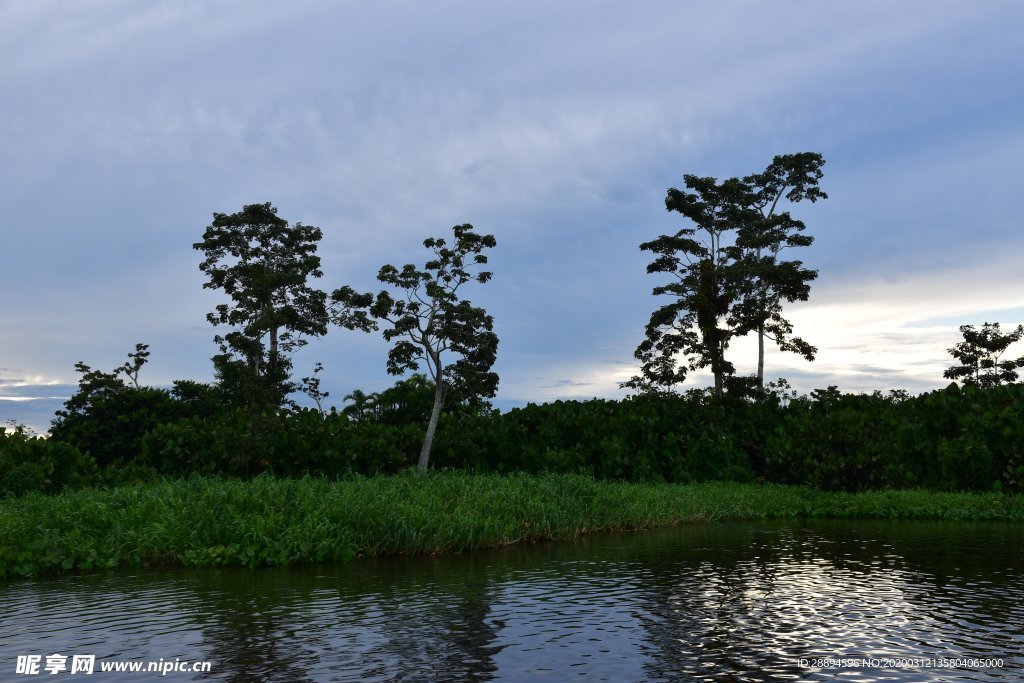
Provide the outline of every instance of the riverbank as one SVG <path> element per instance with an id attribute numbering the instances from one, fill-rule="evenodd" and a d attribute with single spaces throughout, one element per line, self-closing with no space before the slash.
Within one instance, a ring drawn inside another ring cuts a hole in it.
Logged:
<path id="1" fill-rule="evenodd" d="M 322 478 L 276 479 L 265 476 L 249 481 L 195 478 L 108 489 L 89 489 L 51 496 L 36 494 L 0 501 L 0 578 L 110 567 L 173 564 L 197 566 L 236 565 L 282 565 L 344 559 L 365 555 L 446 553 L 525 542 L 571 538 L 589 532 L 642 529 L 686 523 L 783 518 L 829 518 L 1023 521 L 1024 496 L 917 491 L 827 492 L 792 486 L 719 483 L 684 485 L 602 482 L 576 475 L 474 475 L 442 471 L 422 478 L 411 474 L 331 481 Z"/>

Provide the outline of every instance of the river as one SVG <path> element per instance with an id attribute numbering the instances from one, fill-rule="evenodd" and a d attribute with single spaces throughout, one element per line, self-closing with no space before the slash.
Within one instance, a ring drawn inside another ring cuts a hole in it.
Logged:
<path id="1" fill-rule="evenodd" d="M 776 681 L 1024 681 L 1024 525 L 897 522 L 705 523 L 645 532 L 597 535 L 575 541 L 512 547 L 450 556 L 365 559 L 346 564 L 265 569 L 146 569 L 12 581 L 0 585 L 0 680 L 153 681 L 157 674 L 102 671 L 101 667 L 159 664 L 167 681 L 431 681 L 439 680 Z M 70 672 L 75 654 L 84 668 L 92 656 L 93 673 Z M 208 662 L 209 672 L 172 670 Z"/>

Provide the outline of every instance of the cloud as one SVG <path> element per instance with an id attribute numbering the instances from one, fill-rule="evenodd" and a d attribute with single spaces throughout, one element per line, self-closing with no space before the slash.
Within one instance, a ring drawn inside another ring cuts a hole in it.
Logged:
<path id="1" fill-rule="evenodd" d="M 549 384 L 541 385 L 541 388 L 546 389 L 560 389 L 558 390 L 574 387 L 581 387 L 592 386 L 591 382 L 571 380 L 572 379 L 559 379 L 561 380 L 556 380 Z"/>
<path id="2" fill-rule="evenodd" d="M 1021 318 L 1011 255 L 1024 249 L 1013 197 L 1024 140 L 1019 118 L 1023 72 L 1016 32 L 1024 11 L 1012 4 L 932 3 L 927 11 L 877 2 L 814 6 L 790 1 L 771 5 L 580 2 L 480 6 L 464 2 L 367 4 L 101 0 L 83 5 L 17 1 L 0 6 L 0 84 L 12 104 L 3 111 L 0 183 L 6 225 L 0 291 L 11 292 L 0 315 L 0 356 L 31 383 L 74 382 L 73 362 L 116 368 L 136 341 L 150 343 L 153 355 L 143 374 L 155 385 L 184 377 L 209 380 L 213 330 L 203 318 L 221 298 L 203 287 L 193 244 L 214 212 L 234 212 L 247 202 L 274 201 L 285 218 L 323 227 L 324 287 L 373 288 L 380 264 L 422 262 L 422 240 L 465 221 L 497 236 L 493 282 L 470 295 L 496 316 L 502 400 L 621 394 L 616 384 L 633 374 L 632 353 L 655 302 L 638 243 L 678 228 L 681 221 L 663 210 L 664 190 L 689 172 L 722 177 L 758 171 L 777 153 L 815 149 L 825 154 L 828 201 L 798 210 L 818 242 L 800 257 L 822 273 L 809 303 L 791 308 L 797 332 L 822 349 L 814 365 L 784 354 L 769 355 L 769 369 L 820 382 L 927 384 L 957 336 L 955 320 L 976 321 L 980 311 Z M 296 368 L 324 360 L 333 395 L 388 386 L 380 339 L 335 330 L 297 356 Z M 751 354 L 740 342 L 733 351 L 749 370 Z"/>
<path id="3" fill-rule="evenodd" d="M 65 402 L 77 389 L 77 385 L 68 385 L 31 383 L 32 379 L 38 380 L 42 378 L 28 378 L 28 380 L 0 380 L 0 426 L 6 426 L 11 423 L 24 425 L 38 433 L 43 434 L 47 432 L 56 411 L 62 408 Z"/>
<path id="4" fill-rule="evenodd" d="M 52 399 L 43 399 L 23 401 L 17 401 L 6 398 L 0 396 L 0 427 L 7 427 L 13 424 L 26 426 L 37 434 L 44 434 L 48 432 L 55 412 L 63 406 L 63 401 Z"/>
<path id="5" fill-rule="evenodd" d="M 77 385 L 59 384 L 32 384 L 23 382 L 0 384 L 0 399 L 15 401 L 42 400 L 65 400 L 78 390 Z"/>
<path id="6" fill-rule="evenodd" d="M 797 334 L 818 347 L 817 359 L 811 364 L 793 354 L 781 353 L 769 345 L 766 354 L 766 379 L 782 376 L 802 392 L 836 383 L 845 391 L 867 391 L 901 388 L 917 392 L 943 387 L 950 382 L 941 375 L 953 362 L 946 349 L 961 340 L 958 325 L 980 319 L 999 320 L 1008 328 L 1024 322 L 1024 288 L 1019 287 L 1019 259 L 1012 252 L 988 263 L 969 263 L 957 269 L 910 274 L 889 282 L 833 280 L 818 288 L 813 288 L 810 301 L 786 309 Z M 638 365 L 597 361 L 589 365 L 581 363 L 574 369 L 578 376 L 586 376 L 598 396 L 621 395 L 618 383 L 637 373 Z M 732 342 L 727 356 L 743 375 L 756 370 L 756 341 L 752 335 Z M 707 386 L 712 380 L 708 372 L 693 372 L 685 386 Z M 978 306 L 988 307 L 979 318 Z"/>

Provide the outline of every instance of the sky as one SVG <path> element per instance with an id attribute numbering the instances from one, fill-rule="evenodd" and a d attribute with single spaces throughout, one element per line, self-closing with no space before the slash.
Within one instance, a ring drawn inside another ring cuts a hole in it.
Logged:
<path id="1" fill-rule="evenodd" d="M 634 353 L 650 313 L 665 302 L 650 291 L 665 281 L 644 272 L 649 259 L 638 244 L 687 226 L 681 215 L 665 212 L 664 195 L 688 173 L 723 178 L 760 172 L 775 155 L 811 151 L 823 154 L 825 201 L 790 207 L 816 241 L 795 256 L 819 272 L 808 301 L 786 306 L 797 334 L 819 348 L 815 362 L 769 349 L 765 376 L 784 377 L 801 392 L 834 384 L 847 391 L 901 388 L 916 393 L 940 387 L 962 324 L 1024 323 L 1024 227 L 1019 204 L 1024 140 L 1024 5 L 1013 0 L 889 2 L 605 2 L 601 0 L 511 3 L 206 0 L 0 0 L 0 424 L 11 419 L 42 431 L 76 386 L 75 362 L 112 371 L 140 341 L 151 346 L 141 382 L 164 387 L 176 379 L 211 380 L 215 330 L 205 317 L 226 295 L 205 288 L 196 243 L 215 213 L 234 213 L 247 204 L 272 202 L 284 219 L 322 228 L 320 289 L 378 290 L 375 274 L 383 264 L 424 263 L 423 240 L 467 222 L 498 240 L 489 257 L 494 279 L 464 292 L 493 316 L 499 340 L 497 407 L 555 400 L 624 396 L 618 385 L 638 372 Z M 329 404 L 340 405 L 351 390 L 378 391 L 391 385 L 383 338 L 334 327 L 295 356 L 297 378 L 321 361 Z M 734 342 L 728 356 L 743 374 L 756 369 L 756 341 Z M 709 377 L 694 372 L 688 384 L 706 386 Z"/>

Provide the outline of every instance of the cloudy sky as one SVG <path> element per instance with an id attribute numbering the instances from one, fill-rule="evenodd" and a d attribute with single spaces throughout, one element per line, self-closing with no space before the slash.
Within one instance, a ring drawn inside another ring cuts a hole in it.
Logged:
<path id="1" fill-rule="evenodd" d="M 152 348 L 142 381 L 163 386 L 178 378 L 210 380 L 214 330 L 204 318 L 223 297 L 203 288 L 196 243 L 215 212 L 233 213 L 249 203 L 273 202 L 284 219 L 322 227 L 323 288 L 375 289 L 379 266 L 423 261 L 422 240 L 467 222 L 496 237 L 492 281 L 466 294 L 493 314 L 501 341 L 499 406 L 554 399 L 622 396 L 617 384 L 637 371 L 632 355 L 656 301 L 638 244 L 684 226 L 680 216 L 663 210 L 666 188 L 682 185 L 682 175 L 741 176 L 763 169 L 776 154 L 815 151 L 824 155 L 827 201 L 793 207 L 817 241 L 800 256 L 820 272 L 809 301 L 788 308 L 798 333 L 820 349 L 815 363 L 777 352 L 767 355 L 767 377 L 783 376 L 804 391 L 834 383 L 851 392 L 900 387 L 916 392 L 941 386 L 960 324 L 999 321 L 1007 328 L 1024 320 L 1024 225 L 1020 205 L 1024 135 L 1024 5 L 1018 2 L 604 2 L 600 0 L 514 3 L 201 0 L 0 0 L 0 417 L 44 428 L 76 382 L 75 361 L 110 371 L 141 341 Z M 378 391 L 394 382 L 384 371 L 387 347 L 380 337 L 334 329 L 295 358 L 299 377 L 321 360 L 333 403 L 355 388 Z M 730 356 L 742 373 L 754 370 L 757 355 L 752 340 L 733 345 Z"/>

